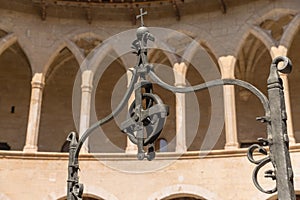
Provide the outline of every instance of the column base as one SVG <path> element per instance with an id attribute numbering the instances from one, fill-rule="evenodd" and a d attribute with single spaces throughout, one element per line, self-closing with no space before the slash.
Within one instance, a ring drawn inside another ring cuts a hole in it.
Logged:
<path id="1" fill-rule="evenodd" d="M 187 147 L 185 146 L 179 147 L 181 146 L 176 146 L 176 153 L 183 153 L 187 152 Z"/>
<path id="2" fill-rule="evenodd" d="M 26 153 L 36 153 L 38 149 L 37 146 L 29 145 L 25 145 L 24 149 L 23 147 L 23 152 Z"/>
<path id="3" fill-rule="evenodd" d="M 296 143 L 296 141 L 294 137 L 289 136 L 289 145 L 295 145 Z"/>
<path id="4" fill-rule="evenodd" d="M 83 145 L 81 149 L 80 150 L 80 154 L 88 154 L 89 152 L 89 148 Z"/>
<path id="5" fill-rule="evenodd" d="M 125 153 L 130 154 L 137 154 L 138 148 L 137 150 L 137 146 L 130 146 L 126 147 Z"/>
<path id="6" fill-rule="evenodd" d="M 227 150 L 235 150 L 239 148 L 239 144 L 237 143 L 228 143 L 227 145 L 226 143 L 224 149 Z"/>

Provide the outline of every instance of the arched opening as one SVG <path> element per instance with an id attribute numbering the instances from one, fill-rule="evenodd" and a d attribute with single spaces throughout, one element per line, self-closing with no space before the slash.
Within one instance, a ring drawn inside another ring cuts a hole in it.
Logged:
<path id="1" fill-rule="evenodd" d="M 261 41 L 251 34 L 245 40 L 243 46 L 239 52 L 237 62 L 235 69 L 235 77 L 238 79 L 243 80 L 252 84 L 255 86 L 267 96 L 267 80 L 269 73 L 270 69 L 270 65 L 272 60 L 267 49 Z M 261 137 L 266 138 L 266 125 L 256 121 L 256 117 L 264 116 L 264 110 L 261 103 L 257 97 L 245 88 L 239 87 L 235 87 L 237 118 L 238 141 L 239 141 L 241 147 L 247 147 L 254 143 L 257 143 L 257 138 Z"/>
<path id="2" fill-rule="evenodd" d="M 297 32 L 289 49 L 288 50 L 288 56 L 291 60 L 293 65 L 292 73 L 288 75 L 289 83 L 290 96 L 292 111 L 293 126 L 294 130 L 294 134 L 295 138 L 298 143 L 300 142 L 300 123 L 298 123 L 298 119 L 300 116 L 300 103 L 299 105 L 300 99 L 300 93 L 299 95 L 300 87 L 299 81 L 300 67 L 300 59 L 299 55 L 300 49 L 300 27 L 299 27 Z"/>
<path id="3" fill-rule="evenodd" d="M 113 56 L 114 58 L 107 56 L 102 62 L 103 63 L 109 62 L 106 60 L 112 61 L 101 76 L 100 78 L 97 72 L 94 79 L 95 95 L 95 102 L 94 100 L 97 121 L 102 119 L 109 115 L 119 104 L 124 95 L 127 88 L 127 83 L 126 70 L 122 62 L 117 56 Z M 125 151 L 127 139 L 126 134 L 122 133 L 119 127 L 120 123 L 125 119 L 125 108 L 123 111 L 110 121 L 101 126 L 101 128 L 96 131 L 90 137 L 89 142 L 89 146 L 90 152 L 95 153 L 106 153 L 123 152 Z M 114 55 L 111 52 L 110 55 Z"/>
<path id="4" fill-rule="evenodd" d="M 82 200 L 105 200 L 102 198 L 98 197 L 95 195 L 87 194 L 83 194 L 83 196 Z M 67 200 L 67 197 L 63 197 L 58 199 L 56 200 Z"/>
<path id="5" fill-rule="evenodd" d="M 169 106 L 169 113 L 162 131 L 159 138 L 163 138 L 166 141 L 168 141 L 166 146 L 162 149 L 156 149 L 160 151 L 160 152 L 165 151 L 171 152 L 175 151 L 176 145 L 176 112 L 175 108 L 176 102 L 175 94 L 163 88 L 158 85 L 153 83 L 153 93 L 158 95 L 162 99 L 163 103 Z M 173 70 L 173 66 L 168 58 L 167 54 L 164 50 L 156 49 L 151 49 L 149 52 L 149 63 L 152 63 L 154 66 L 154 72 L 164 81 L 170 85 L 174 85 L 175 81 Z"/>
<path id="6" fill-rule="evenodd" d="M 26 56 L 21 48 L 17 42 L 4 51 L 2 55 L 0 55 L 0 91 L 1 95 L 0 102 L 0 129 L 2 130 L 0 134 L 0 150 L 22 150 L 24 146 L 25 142 L 27 125 L 29 108 L 30 101 L 31 83 L 30 85 L 32 74 L 30 64 Z M 1 30 L 0 35 L 3 34 Z"/>
<path id="7" fill-rule="evenodd" d="M 167 140 L 163 138 L 159 138 L 156 142 L 155 147 L 156 151 L 159 152 L 168 152 L 168 142 Z"/>
<path id="8" fill-rule="evenodd" d="M 76 130 L 73 118 L 72 111 L 72 94 L 74 81 L 77 73 L 79 69 L 79 66 L 75 58 L 71 52 L 67 48 L 63 48 L 58 54 L 48 70 L 46 75 L 45 86 L 43 94 L 43 99 L 42 103 L 41 116 L 40 129 L 39 133 L 38 146 L 39 151 L 60 152 L 62 149 L 68 134 L 72 131 Z"/>
<path id="9" fill-rule="evenodd" d="M 177 195 L 172 195 L 162 199 L 163 200 L 205 200 L 204 198 L 197 196 L 189 194 L 175 194 Z"/>
<path id="10" fill-rule="evenodd" d="M 223 149 L 225 145 L 224 120 L 220 120 L 224 117 L 222 97 L 223 91 L 221 86 L 219 86 L 186 94 L 186 125 L 188 150 L 189 151 L 209 150 L 216 149 Z M 220 71 L 217 62 L 217 60 L 213 53 L 206 44 L 202 42 L 201 44 L 202 48 L 198 48 L 189 64 L 186 79 L 188 83 L 187 86 L 193 86 L 220 78 Z M 218 106 L 218 110 L 220 118 L 214 118 L 215 114 L 211 112 L 214 110 L 213 106 Z M 222 101 L 217 101 L 213 104 L 212 102 L 213 98 L 217 98 Z M 196 105 L 199 107 L 195 107 L 193 98 L 196 98 Z M 215 129 L 211 128 L 213 123 L 218 125 L 214 125 Z"/>
<path id="11" fill-rule="evenodd" d="M 284 15 L 280 17 L 279 16 L 276 20 L 274 19 L 267 19 L 262 22 L 261 22 L 259 26 L 263 29 L 269 32 L 272 38 L 278 41 L 280 40 L 284 32 L 285 27 L 290 23 L 294 16 L 291 14 L 287 14 L 289 15 Z"/>

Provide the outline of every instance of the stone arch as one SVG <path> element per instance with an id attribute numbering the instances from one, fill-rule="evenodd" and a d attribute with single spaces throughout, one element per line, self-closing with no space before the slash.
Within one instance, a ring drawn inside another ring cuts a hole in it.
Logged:
<path id="1" fill-rule="evenodd" d="M 116 53 L 112 48 L 102 62 L 110 62 L 105 70 L 104 70 L 102 75 L 98 76 L 98 72 L 96 71 L 93 84 L 92 102 L 91 106 L 93 111 L 95 109 L 96 120 L 92 119 L 91 125 L 97 121 L 102 119 L 107 116 L 116 108 L 123 97 L 126 90 L 127 80 L 126 69 L 121 59 L 114 55 Z M 96 133 L 90 136 L 89 145 L 90 152 L 125 152 L 127 139 L 126 135 L 122 133 L 119 127 L 120 123 L 126 118 L 126 109 L 124 109 L 110 121 L 102 125 L 100 129 Z"/>
<path id="2" fill-rule="evenodd" d="M 270 49 L 270 45 L 272 45 L 276 46 L 277 44 L 268 34 L 258 27 L 259 24 L 268 19 L 280 16 L 288 15 L 289 14 L 296 15 L 298 11 L 295 9 L 296 10 L 291 9 L 291 5 L 289 8 L 275 8 L 270 4 L 262 9 L 255 12 L 255 14 L 247 20 L 243 28 L 245 31 L 240 41 L 235 49 L 235 56 L 239 52 L 244 43 L 245 39 L 247 38 L 249 34 L 253 34 L 254 35 L 258 38 L 265 44 L 268 49 Z M 294 6 L 295 8 L 298 6 Z"/>
<path id="3" fill-rule="evenodd" d="M 214 37 L 207 31 L 203 29 L 198 31 L 196 37 L 194 37 L 194 40 L 198 42 L 201 46 L 206 48 L 206 46 L 215 58 L 220 57 L 224 55 L 228 55 L 233 54 L 232 49 L 227 47 L 226 45 L 224 46 L 220 40 Z"/>
<path id="4" fill-rule="evenodd" d="M 290 4 L 288 8 L 274 8 L 270 3 L 270 5 L 256 12 L 255 11 L 255 15 L 247 20 L 247 24 L 259 24 L 264 21 L 275 16 L 281 16 L 285 15 L 290 14 L 296 15 L 298 11 L 297 9 L 290 9 L 293 8 L 297 8 L 297 6 L 292 7 Z M 261 17 L 256 17 L 259 16 Z"/>
<path id="5" fill-rule="evenodd" d="M 171 26 L 172 29 L 174 29 L 179 32 L 186 35 L 192 39 L 192 42 L 188 46 L 185 51 L 182 57 L 185 58 L 190 58 L 194 56 L 189 53 L 193 54 L 194 48 L 193 50 L 195 44 L 199 43 L 201 46 L 209 49 L 214 57 L 217 57 L 226 52 L 224 48 L 217 42 L 215 38 L 214 38 L 207 32 L 196 27 L 185 24 L 181 24 L 179 28 L 177 25 Z M 184 59 L 187 60 L 189 59 Z"/>
<path id="6" fill-rule="evenodd" d="M 162 42 L 159 43 L 158 46 L 157 45 L 155 50 L 154 48 L 154 52 L 155 52 L 157 48 L 159 50 L 163 50 L 164 52 L 164 54 L 168 60 L 168 61 L 171 65 L 172 67 L 176 62 L 177 64 L 178 60 L 175 54 L 169 47 L 166 43 L 162 41 Z M 148 57 L 152 56 L 151 55 L 151 52 L 150 51 Z"/>
<path id="7" fill-rule="evenodd" d="M 42 151 L 60 152 L 69 132 L 76 130 L 73 118 L 72 99 L 72 95 L 75 78 L 80 67 L 73 53 L 66 47 L 62 44 L 51 56 L 45 69 L 45 84 L 41 111 L 40 130 L 38 141 L 38 149 Z"/>
<path id="8" fill-rule="evenodd" d="M 207 46 L 216 58 L 217 57 L 218 57 L 225 53 L 228 53 L 228 49 L 226 52 L 226 49 L 220 45 L 220 42 L 214 38 L 205 30 L 199 28 L 195 26 L 193 26 L 186 24 L 180 24 L 180 26 L 176 24 L 170 27 L 171 28 L 186 35 L 190 37 L 201 45 L 205 44 L 205 46 Z M 188 52 L 184 54 L 186 55 L 184 56 L 188 56 Z M 189 50 L 187 49 L 193 46 L 191 46 L 186 49 Z"/>
<path id="9" fill-rule="evenodd" d="M 186 121 L 187 145 L 188 151 L 193 151 L 217 149 L 223 149 L 225 144 L 225 133 L 224 135 L 222 120 L 218 121 L 222 127 L 214 126 L 210 122 L 215 119 L 213 111 L 216 105 L 221 106 L 223 103 L 222 98 L 218 98 L 215 94 L 222 94 L 222 87 L 215 87 L 191 93 L 185 94 L 186 102 L 186 112 L 187 110 Z M 221 76 L 216 54 L 215 49 L 211 50 L 211 44 L 202 38 L 198 37 L 192 41 L 184 54 L 184 59 L 188 58 L 189 66 L 187 70 L 186 79 L 189 85 L 195 85 L 220 78 Z M 210 134 L 211 132 L 220 133 L 216 139 L 215 134 Z M 198 112 L 193 112 L 198 108 Z M 221 112 L 222 112 L 222 109 L 217 109 Z M 198 119 L 200 120 L 193 120 Z"/>
<path id="10" fill-rule="evenodd" d="M 290 48 L 292 42 L 298 31 L 300 27 L 300 14 L 299 14 L 295 16 L 286 29 L 282 36 L 281 41 L 280 39 L 280 44 L 284 46 L 288 49 Z"/>
<path id="11" fill-rule="evenodd" d="M 0 79 L 1 105 L 1 121 L 0 126 L 3 130 L 7 130 L 0 136 L 0 142 L 7 143 L 1 150 L 22 150 L 25 143 L 27 123 L 29 110 L 31 85 L 30 83 L 32 76 L 32 68 L 27 56 L 23 49 L 17 41 L 17 37 L 13 32 L 0 39 L 0 65 L 1 75 Z"/>
<path id="12" fill-rule="evenodd" d="M 12 45 L 17 42 L 17 36 L 13 33 L 9 33 L 11 34 L 8 34 L 2 38 L 0 40 L 0 55 L 8 48 Z"/>
<path id="13" fill-rule="evenodd" d="M 272 44 L 272 39 L 261 30 L 262 29 L 257 28 L 253 28 L 251 29 L 250 29 L 246 32 L 245 33 L 240 42 L 238 46 L 237 47 L 236 55 L 240 55 L 238 54 L 243 50 L 241 49 L 245 46 L 245 42 L 246 44 L 248 38 L 252 36 L 258 41 L 262 43 L 267 50 L 270 50 L 272 46 L 276 45 L 273 42 Z M 269 55 L 271 56 L 270 52 Z M 266 40 L 268 41 L 265 41 Z"/>
<path id="14" fill-rule="evenodd" d="M 169 106 L 169 114 L 167 118 L 164 126 L 158 140 L 163 138 L 168 142 L 167 147 L 167 151 L 175 151 L 176 141 L 176 124 L 174 123 L 176 120 L 176 98 L 174 93 L 167 90 L 154 83 L 153 84 L 153 93 L 158 95 L 162 100 L 166 104 Z M 168 49 L 168 47 L 160 49 L 152 49 L 153 54 L 149 56 L 149 62 L 154 65 L 154 71 L 162 80 L 170 85 L 174 85 L 175 83 L 174 68 L 174 64 L 179 62 L 174 53 L 170 52 L 170 53 L 166 52 Z M 168 55 L 172 54 L 175 59 L 170 58 Z M 166 45 L 168 44 L 163 44 Z"/>
<path id="15" fill-rule="evenodd" d="M 148 200 L 161 200 L 167 197 L 169 197 L 175 195 L 185 194 L 194 196 L 195 197 L 212 200 L 217 200 L 222 199 L 218 197 L 218 195 L 200 186 L 184 184 L 177 184 L 175 185 L 174 185 L 163 188 L 159 191 L 154 193 L 149 197 L 148 196 Z"/>
<path id="16" fill-rule="evenodd" d="M 218 65 L 217 60 L 216 50 L 212 47 L 210 43 L 202 38 L 197 37 L 191 42 L 186 50 L 183 55 L 183 58 L 188 61 L 192 59 L 194 56 L 199 47 L 204 49 L 209 55 L 216 65 Z"/>
<path id="17" fill-rule="evenodd" d="M 252 27 L 249 32 L 249 33 L 253 35 L 258 39 L 265 45 L 268 50 L 270 50 L 272 46 L 275 46 L 276 44 L 276 42 L 264 31 L 260 28 L 256 26 L 252 26 Z"/>
<path id="18" fill-rule="evenodd" d="M 66 46 L 71 52 L 72 52 L 80 66 L 83 62 L 84 60 L 85 59 L 83 54 L 80 50 L 76 45 L 75 43 L 68 39 L 65 40 Z"/>
<path id="19" fill-rule="evenodd" d="M 77 33 L 67 36 L 73 40 L 81 39 L 82 38 L 87 37 L 91 37 L 96 38 L 102 41 L 103 39 L 104 38 L 99 35 L 93 32 L 89 31 L 85 31 L 83 32 Z"/>
<path id="20" fill-rule="evenodd" d="M 257 87 L 261 91 L 266 95 L 267 93 L 267 80 L 269 73 L 269 67 L 272 60 L 269 49 L 261 39 L 257 37 L 253 34 L 249 32 L 239 50 L 235 67 L 235 77 L 250 83 Z M 258 98 L 249 91 L 241 87 L 235 87 L 235 95 L 237 120 L 238 138 L 241 147 L 247 147 L 252 144 L 257 142 L 257 138 L 262 137 L 266 137 L 266 127 L 263 123 L 259 123 L 255 120 L 257 116 L 264 115 L 264 111 L 262 106 Z M 259 76 L 255 76 L 255 74 L 259 74 Z"/>
<path id="21" fill-rule="evenodd" d="M 270 50 L 273 45 L 274 47 L 276 43 L 275 42 L 268 34 L 258 27 L 253 25 L 251 26 L 249 26 L 243 35 L 238 43 L 236 48 L 234 52 L 235 52 L 234 55 L 238 55 L 245 43 L 248 37 L 251 35 L 255 36 L 258 39 L 263 43 L 268 50 Z"/>
<path id="22" fill-rule="evenodd" d="M 84 184 L 84 195 L 87 196 L 95 198 L 103 199 L 108 200 L 118 200 L 118 198 L 113 194 L 100 187 L 91 185 Z M 43 200 L 60 200 L 66 198 L 66 189 L 63 188 L 59 191 L 53 192 L 47 195 Z"/>
<path id="23" fill-rule="evenodd" d="M 43 69 L 43 72 L 46 76 L 49 72 L 49 69 L 51 65 L 62 50 L 67 48 L 72 54 L 75 58 L 77 62 L 79 65 L 83 62 L 84 58 L 82 54 L 81 54 L 79 50 L 71 41 L 67 40 L 63 41 L 65 42 L 60 43 L 57 47 L 49 57 L 49 59 L 47 60 Z"/>

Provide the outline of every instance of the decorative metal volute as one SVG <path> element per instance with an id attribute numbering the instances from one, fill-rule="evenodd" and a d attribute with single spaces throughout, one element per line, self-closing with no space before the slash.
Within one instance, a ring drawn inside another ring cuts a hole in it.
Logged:
<path id="1" fill-rule="evenodd" d="M 263 122 L 267 122 L 268 139 L 264 139 L 264 146 L 269 146 L 270 151 L 269 156 L 259 160 L 254 160 L 253 156 L 255 149 L 267 156 L 267 150 L 262 146 L 256 144 L 251 146 L 248 150 L 248 157 L 249 161 L 257 165 L 253 172 L 253 181 L 256 187 L 261 191 L 268 194 L 276 192 L 278 189 L 278 200 L 296 200 L 293 183 L 293 172 L 289 152 L 289 143 L 286 124 L 287 117 L 286 113 L 283 89 L 283 84 L 281 79 L 279 73 L 290 73 L 292 69 L 291 61 L 286 57 L 280 56 L 273 60 L 270 67 L 270 73 L 267 82 L 269 105 L 270 111 L 265 118 L 260 118 Z M 257 174 L 260 169 L 268 163 L 272 163 L 273 169 L 265 171 L 265 177 L 276 181 L 276 187 L 271 190 L 264 190 L 258 182 Z"/>

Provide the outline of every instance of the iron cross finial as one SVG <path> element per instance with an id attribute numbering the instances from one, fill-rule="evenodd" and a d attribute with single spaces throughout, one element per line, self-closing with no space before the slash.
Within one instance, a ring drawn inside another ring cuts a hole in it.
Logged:
<path id="1" fill-rule="evenodd" d="M 147 11 L 143 12 L 143 8 L 140 8 L 140 15 L 138 15 L 137 14 L 136 19 L 141 18 L 141 26 L 144 26 L 143 16 L 147 14 Z"/>

